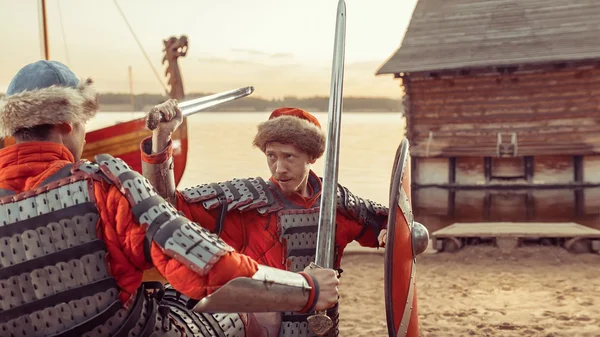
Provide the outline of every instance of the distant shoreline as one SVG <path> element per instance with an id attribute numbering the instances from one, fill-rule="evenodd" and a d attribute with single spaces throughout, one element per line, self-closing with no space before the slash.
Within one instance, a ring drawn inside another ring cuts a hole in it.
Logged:
<path id="1" fill-rule="evenodd" d="M 235 112 L 268 112 L 280 107 L 298 107 L 313 112 L 327 112 L 329 107 L 329 97 L 325 96 L 306 97 L 302 98 L 288 96 L 281 99 L 266 99 L 258 97 L 251 96 L 225 103 L 210 110 L 214 112 L 218 111 Z M 168 98 L 164 95 L 154 94 L 148 94 L 134 95 L 132 103 L 132 98 L 129 94 L 121 93 L 106 93 L 100 95 L 101 110 L 107 112 L 148 111 L 151 107 L 164 101 Z M 378 97 L 343 97 L 343 108 L 344 112 L 394 112 L 402 111 L 402 100 L 398 99 Z M 185 100 L 206 96 L 213 93 L 188 93 Z"/>
<path id="2" fill-rule="evenodd" d="M 107 105 L 105 104 L 100 106 L 100 111 L 104 113 L 136 113 L 149 111 L 152 107 L 152 105 L 149 105 L 140 110 L 136 110 L 134 111 L 130 109 L 124 109 L 122 105 Z M 204 112 L 207 113 L 213 113 L 217 112 L 230 113 L 250 114 L 253 113 L 263 113 L 270 112 L 275 109 L 256 110 L 251 108 L 245 109 L 225 109 L 218 110 L 212 109 Z M 401 110 L 392 111 L 390 110 L 362 109 L 349 109 L 343 106 L 343 113 L 388 113 L 392 114 L 401 112 Z M 302 108 L 314 113 L 327 113 L 329 110 L 323 110 Z M 203 113 L 202 110 L 199 114 Z"/>
<path id="3" fill-rule="evenodd" d="M 254 96 L 251 96 L 222 104 L 216 107 L 211 108 L 211 112 L 238 112 L 242 113 L 255 112 L 269 112 L 280 107 L 296 107 L 304 109 L 311 112 L 327 112 L 329 107 L 329 96 L 318 96 L 301 98 L 292 96 L 287 96 L 281 99 L 266 99 Z M 104 112 L 131 112 L 148 111 L 155 105 L 165 101 L 168 96 L 157 94 L 142 94 L 134 95 L 132 100 L 132 96 L 126 93 L 101 93 L 99 98 L 100 102 L 100 110 Z M 403 110 L 401 99 L 388 98 L 384 97 L 356 97 L 348 96 L 343 98 L 343 112 L 355 112 L 365 113 L 374 112 L 379 113 L 384 112 L 396 113 Z M 186 100 L 210 95 L 213 93 L 187 93 Z M 0 99 L 3 95 L 4 94 L 0 94 Z"/>

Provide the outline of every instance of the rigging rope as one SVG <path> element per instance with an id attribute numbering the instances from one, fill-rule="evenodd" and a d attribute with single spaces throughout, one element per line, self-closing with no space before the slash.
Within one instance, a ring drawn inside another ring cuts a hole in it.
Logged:
<path id="1" fill-rule="evenodd" d="M 117 2 L 117 0 L 114 0 L 115 5 L 119 11 L 122 17 L 141 50 L 149 64 L 155 75 L 158 81 L 161 85 L 165 91 L 166 95 L 169 96 L 169 92 L 166 86 L 161 79 L 160 75 L 159 75 L 148 56 L 143 47 L 125 16 L 123 12 Z"/>
<path id="2" fill-rule="evenodd" d="M 63 42 L 65 50 L 65 53 L 68 67 L 69 66 L 71 66 L 70 60 L 67 43 L 63 20 L 62 13 L 60 5 L 60 0 L 56 1 L 56 3 L 58 8 L 59 20 L 61 26 Z"/>

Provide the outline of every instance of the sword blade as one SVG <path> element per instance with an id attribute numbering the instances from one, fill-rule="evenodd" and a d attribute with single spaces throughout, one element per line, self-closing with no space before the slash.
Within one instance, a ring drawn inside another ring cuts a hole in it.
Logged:
<path id="1" fill-rule="evenodd" d="M 336 216 L 339 156 L 340 130 L 342 106 L 345 51 L 346 15 L 346 6 L 344 0 L 338 0 L 332 68 L 330 96 L 328 114 L 328 129 L 325 152 L 325 163 L 320 208 L 315 260 L 316 265 L 331 269 L 335 268 L 335 258 L 334 254 L 335 246 Z M 307 321 L 310 328 L 317 336 L 325 336 L 334 326 L 332 319 L 326 315 L 326 311 L 322 311 L 308 317 Z"/>
<path id="2" fill-rule="evenodd" d="M 341 120 L 343 88 L 345 49 L 346 23 L 346 5 L 344 0 L 338 0 L 332 70 L 330 96 L 328 114 L 328 131 L 326 141 L 325 161 L 322 192 L 321 198 L 315 264 L 325 268 L 335 268 L 334 250 L 335 244 L 337 193 L 337 187 L 339 159 L 340 128 Z"/>
<path id="3" fill-rule="evenodd" d="M 184 117 L 186 117 L 215 106 L 231 101 L 248 96 L 254 92 L 254 86 L 247 86 L 244 87 L 228 91 L 181 102 L 178 105 L 181 110 Z"/>
<path id="4" fill-rule="evenodd" d="M 228 91 L 181 102 L 178 105 L 182 112 L 183 117 L 187 117 L 196 113 L 224 103 L 248 96 L 254 92 L 254 86 L 247 86 Z M 165 120 L 161 113 L 158 111 L 153 109 L 146 117 L 146 127 L 150 130 L 155 130 L 158 126 L 160 122 Z"/>

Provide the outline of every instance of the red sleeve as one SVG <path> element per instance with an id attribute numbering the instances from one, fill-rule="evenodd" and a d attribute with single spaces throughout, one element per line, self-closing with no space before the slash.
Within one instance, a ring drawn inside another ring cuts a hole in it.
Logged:
<path id="1" fill-rule="evenodd" d="M 129 202 L 115 186 L 111 186 L 105 194 L 101 188 L 96 188 L 96 196 L 101 213 L 101 219 L 99 223 L 99 234 L 106 241 L 108 251 L 107 262 L 111 273 L 116 279 L 122 290 L 121 299 L 126 301 L 129 297 L 141 284 L 144 270 L 150 269 L 154 265 L 162 276 L 178 290 L 187 296 L 195 299 L 199 299 L 211 293 L 232 279 L 238 277 L 251 277 L 258 269 L 257 263 L 248 257 L 234 252 L 226 254 L 211 268 L 207 275 L 202 276 L 188 268 L 178 261 L 167 256 L 157 244 L 153 244 L 151 252 L 152 264 L 146 261 L 143 248 L 146 230 L 144 226 L 139 225 L 132 214 Z"/>
<path id="2" fill-rule="evenodd" d="M 365 226 L 337 211 L 336 218 L 337 227 L 336 232 L 336 241 L 339 245 L 343 243 L 344 248 L 349 243 L 356 240 L 361 246 L 375 248 L 379 247 L 378 240 L 378 233 L 376 233 L 371 226 Z"/>
<path id="3" fill-rule="evenodd" d="M 339 185 L 338 190 L 340 194 L 338 202 L 342 203 L 337 207 L 337 217 L 340 218 L 338 225 L 350 242 L 356 240 L 361 246 L 379 248 L 378 237 L 382 230 L 387 229 L 387 220 L 389 212 L 388 208 L 370 200 L 352 194 L 346 187 Z"/>
<path id="4" fill-rule="evenodd" d="M 220 211 L 219 208 L 210 211 L 205 208 L 201 202 L 195 203 L 188 203 L 178 190 L 176 193 L 177 201 L 176 209 L 180 211 L 189 219 L 200 224 L 204 228 L 211 232 L 214 232 L 217 224 L 217 216 Z M 236 211 L 226 212 L 222 225 L 221 238 L 238 252 L 247 244 L 244 242 L 245 234 L 245 228 L 243 225 L 242 213 Z"/>

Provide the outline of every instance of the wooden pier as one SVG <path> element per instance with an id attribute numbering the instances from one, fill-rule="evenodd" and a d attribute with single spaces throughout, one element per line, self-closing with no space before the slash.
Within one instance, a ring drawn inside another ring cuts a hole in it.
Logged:
<path id="1" fill-rule="evenodd" d="M 595 229 L 572 222 L 476 222 L 472 223 L 456 223 L 432 233 L 432 240 L 436 251 L 454 252 L 469 244 L 485 242 L 491 242 L 498 246 L 502 252 L 509 253 L 521 244 L 530 241 L 536 241 L 540 244 L 559 245 L 574 253 L 586 253 L 591 252 L 600 253 L 600 230 Z"/>

